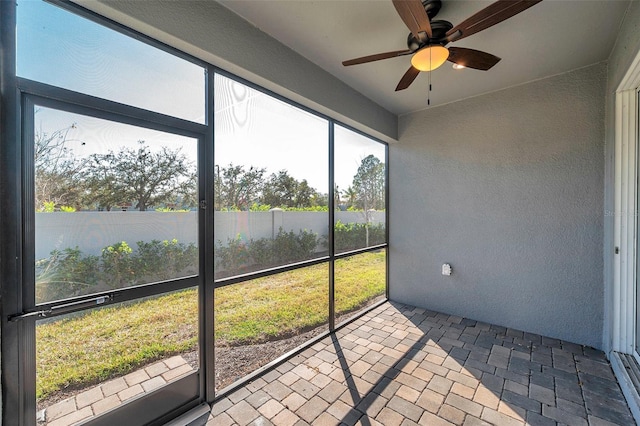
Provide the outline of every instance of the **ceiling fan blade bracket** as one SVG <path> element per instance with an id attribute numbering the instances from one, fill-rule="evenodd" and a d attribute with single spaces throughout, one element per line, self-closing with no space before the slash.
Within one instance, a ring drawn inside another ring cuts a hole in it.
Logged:
<path id="1" fill-rule="evenodd" d="M 455 41 L 461 38 L 462 36 L 462 31 L 458 29 L 459 30 L 457 30 L 449 35 L 447 35 L 445 39 L 444 38 L 445 43 L 450 43 Z"/>

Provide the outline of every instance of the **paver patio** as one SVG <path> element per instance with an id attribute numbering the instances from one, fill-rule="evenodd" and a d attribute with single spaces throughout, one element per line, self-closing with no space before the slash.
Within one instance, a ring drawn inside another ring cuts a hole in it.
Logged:
<path id="1" fill-rule="evenodd" d="M 100 415 L 145 393 L 148 393 L 194 370 L 183 357 L 178 355 L 152 364 L 121 377 L 116 378 L 84 391 L 78 394 L 50 406 L 38 413 L 38 423 L 50 426 L 67 426 L 84 423 Z"/>
<path id="2" fill-rule="evenodd" d="M 215 402 L 207 425 L 355 425 L 506 425 L 583 425 L 598 426 L 635 424 L 621 391 L 603 352 L 568 342 L 395 303 L 386 303 L 245 386 Z"/>
<path id="3" fill-rule="evenodd" d="M 257 379 L 214 403 L 207 426 L 244 425 L 402 425 L 581 425 L 598 426 L 635 424 L 609 364 L 601 351 L 551 338 L 395 303 L 386 303 Z M 150 392 L 163 384 L 191 371 L 191 366 L 179 355 L 100 385 L 51 406 L 39 415 L 50 426 L 80 424 L 145 392 Z"/>

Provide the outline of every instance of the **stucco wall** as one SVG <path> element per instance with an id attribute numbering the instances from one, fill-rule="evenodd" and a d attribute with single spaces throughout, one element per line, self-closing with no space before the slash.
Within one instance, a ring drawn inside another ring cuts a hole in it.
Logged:
<path id="1" fill-rule="evenodd" d="M 596 65 L 516 87 L 401 117 L 399 121 L 399 144 L 390 146 L 390 263 L 390 299 L 596 347 L 602 347 L 603 295 L 603 243 L 604 116 L 605 64 Z M 441 276 L 441 264 L 452 263 L 453 276 Z"/>
<path id="2" fill-rule="evenodd" d="M 103 15 L 184 51 L 316 110 L 355 127 L 388 142 L 395 141 L 397 134 L 397 117 L 305 58 L 272 38 L 216 2 L 199 0 L 185 1 L 156 0 L 152 1 L 124 0 L 74 0 L 80 4 Z"/>
<path id="3" fill-rule="evenodd" d="M 640 1 L 631 1 L 617 38 L 616 43 L 609 57 L 607 72 L 608 76 L 605 97 L 606 113 L 605 136 L 605 178 L 604 185 L 605 189 L 604 210 L 614 211 L 614 175 L 615 117 L 615 93 L 621 81 L 640 49 Z M 603 349 L 608 352 L 612 347 L 611 339 L 614 325 L 610 318 L 613 307 L 613 269 L 614 245 L 613 241 L 614 225 L 614 216 L 605 217 L 604 230 L 604 267 L 605 299 Z"/>

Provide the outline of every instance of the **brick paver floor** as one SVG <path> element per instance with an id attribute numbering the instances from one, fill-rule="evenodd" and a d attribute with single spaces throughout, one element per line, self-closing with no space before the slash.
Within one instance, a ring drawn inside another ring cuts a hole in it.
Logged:
<path id="1" fill-rule="evenodd" d="M 246 425 L 382 425 L 386 426 L 405 425 L 581 425 L 598 426 L 635 424 L 609 364 L 601 351 L 551 338 L 395 303 L 386 303 L 238 390 L 214 403 L 207 426 Z"/>
<path id="2" fill-rule="evenodd" d="M 67 426 L 84 423 L 103 413 L 129 401 L 134 398 L 158 388 L 194 370 L 183 357 L 178 355 L 155 363 L 126 375 L 106 382 L 50 406 L 38 413 L 38 424 L 50 426 Z"/>

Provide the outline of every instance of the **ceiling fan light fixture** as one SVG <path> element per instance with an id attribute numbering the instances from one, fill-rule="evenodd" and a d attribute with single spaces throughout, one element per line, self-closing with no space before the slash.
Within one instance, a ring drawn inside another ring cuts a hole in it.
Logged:
<path id="1" fill-rule="evenodd" d="M 460 64 L 454 63 L 452 67 L 453 67 L 453 69 L 459 70 L 464 69 L 467 67 L 465 66 Z"/>
<path id="2" fill-rule="evenodd" d="M 448 49 L 440 45 L 429 45 L 417 51 L 411 58 L 411 63 L 413 67 L 421 71 L 431 71 L 436 69 L 446 62 L 449 56 L 449 52 Z"/>

